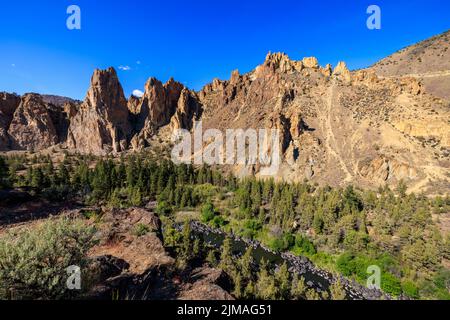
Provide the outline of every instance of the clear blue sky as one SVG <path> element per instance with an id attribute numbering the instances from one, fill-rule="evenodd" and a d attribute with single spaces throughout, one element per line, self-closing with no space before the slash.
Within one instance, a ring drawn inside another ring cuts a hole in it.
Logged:
<path id="1" fill-rule="evenodd" d="M 132 0 L 125 1 L 87 0 L 43 0 L 37 1 L 11 0 L 0 2 L 0 91 L 53 93 L 80 99 L 84 98 L 94 68 L 129 66 L 129 71 L 117 70 L 127 96 L 135 89 L 143 90 L 144 83 L 151 75 L 165 81 L 172 76 L 192 89 L 199 89 L 215 77 L 228 79 L 232 70 L 237 69 L 245 73 L 263 62 L 268 51 L 285 51 L 293 60 L 314 54 L 322 65 L 343 60 L 352 68 L 361 68 L 369 65 L 400 48 L 450 29 L 450 0 L 337 0 L 249 1 L 241 0 L 218 1 L 172 0 L 168 1 Z M 81 7 L 82 27 L 81 31 L 69 31 L 66 27 L 66 9 L 71 3 Z M 382 12 L 382 29 L 371 31 L 366 28 L 366 9 L 371 4 L 380 5 Z"/>

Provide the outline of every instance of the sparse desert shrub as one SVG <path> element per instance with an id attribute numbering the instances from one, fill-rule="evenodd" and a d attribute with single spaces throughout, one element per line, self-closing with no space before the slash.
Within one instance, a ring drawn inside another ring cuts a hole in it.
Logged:
<path id="1" fill-rule="evenodd" d="M 0 299 L 67 299 L 72 297 L 77 293 L 68 289 L 66 283 L 69 276 L 66 269 L 70 266 L 80 266 L 82 273 L 87 261 L 87 252 L 94 243 L 93 239 L 94 229 L 85 225 L 81 220 L 60 219 L 48 221 L 32 228 L 25 228 L 11 231 L 0 238 Z"/>
<path id="2" fill-rule="evenodd" d="M 215 215 L 215 209 L 212 203 L 211 202 L 207 202 L 202 208 L 201 213 L 201 221 L 205 223 L 207 223 L 214 219 Z"/>
<path id="3" fill-rule="evenodd" d="M 148 225 L 141 223 L 140 223 L 135 226 L 134 233 L 137 237 L 140 237 L 146 235 L 149 231 L 150 233 L 150 227 Z"/>

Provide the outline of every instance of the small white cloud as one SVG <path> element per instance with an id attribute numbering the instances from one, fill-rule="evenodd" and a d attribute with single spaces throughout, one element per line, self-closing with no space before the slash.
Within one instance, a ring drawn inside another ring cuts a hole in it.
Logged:
<path id="1" fill-rule="evenodd" d="M 144 94 L 145 93 L 140 90 L 137 90 L 137 89 L 133 91 L 132 94 L 137 97 L 141 98 Z"/>
<path id="2" fill-rule="evenodd" d="M 136 63 L 136 64 L 140 65 L 141 63 L 142 62 L 138 60 Z"/>
<path id="3" fill-rule="evenodd" d="M 123 71 L 127 71 L 131 70 L 131 67 L 127 66 L 119 66 L 119 69 Z"/>
<path id="4" fill-rule="evenodd" d="M 14 64 L 11 64 L 11 67 L 14 67 L 12 68 L 16 67 L 16 64 L 12 63 Z"/>

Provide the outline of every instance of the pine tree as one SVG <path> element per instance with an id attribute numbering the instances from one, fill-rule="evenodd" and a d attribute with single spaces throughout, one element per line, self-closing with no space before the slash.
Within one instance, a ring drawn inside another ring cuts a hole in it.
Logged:
<path id="1" fill-rule="evenodd" d="M 127 187 L 129 188 L 134 187 L 136 180 L 136 175 L 135 177 L 136 172 L 136 168 L 135 163 L 133 158 L 129 158 L 126 167 L 126 173 Z"/>
<path id="2" fill-rule="evenodd" d="M 290 292 L 289 273 L 288 269 L 287 264 L 285 261 L 282 266 L 278 269 L 275 275 L 276 279 L 277 285 L 281 299 L 288 299 Z"/>
<path id="3" fill-rule="evenodd" d="M 345 300 L 346 296 L 346 293 L 342 285 L 340 278 L 338 276 L 338 278 L 330 287 L 330 292 L 332 301 L 333 300 Z"/>
<path id="4" fill-rule="evenodd" d="M 252 279 L 252 266 L 254 262 L 253 257 L 253 250 L 251 246 L 249 246 L 246 251 L 244 255 L 240 258 L 240 268 L 243 279 L 247 280 L 248 281 Z"/>
<path id="5" fill-rule="evenodd" d="M 291 298 L 295 300 L 303 299 L 305 295 L 306 291 L 306 287 L 304 278 L 303 277 L 299 277 L 297 273 L 295 273 L 292 280 L 291 289 Z"/>
<path id="6" fill-rule="evenodd" d="M 62 162 L 59 167 L 58 174 L 58 182 L 63 185 L 68 185 L 70 181 L 70 176 L 68 171 L 66 167 Z"/>
<path id="7" fill-rule="evenodd" d="M 217 264 L 217 260 L 214 250 L 209 250 L 208 254 L 206 258 L 206 260 L 209 264 L 211 267 L 215 267 Z"/>
<path id="8" fill-rule="evenodd" d="M 180 208 L 184 208 L 192 206 L 190 190 L 189 188 L 184 188 L 181 198 L 180 203 Z"/>
<path id="9" fill-rule="evenodd" d="M 114 208 L 121 208 L 122 206 L 122 202 L 121 202 L 119 189 L 116 188 L 112 193 L 108 203 L 109 203 L 110 206 Z"/>
<path id="10" fill-rule="evenodd" d="M 306 291 L 306 300 L 321 300 L 321 298 L 317 291 L 313 289 L 310 289 Z"/>
<path id="11" fill-rule="evenodd" d="M 28 186 L 32 186 L 33 172 L 34 171 L 33 166 L 29 166 L 27 169 L 26 178 L 26 185 Z"/>
<path id="12" fill-rule="evenodd" d="M 183 241 L 181 249 L 182 253 L 181 254 L 186 261 L 190 260 L 192 256 L 192 248 L 193 250 L 191 235 L 191 226 L 190 221 L 186 221 L 183 227 L 182 236 Z"/>
<path id="13" fill-rule="evenodd" d="M 221 246 L 220 268 L 230 275 L 234 274 L 235 270 L 235 266 L 233 261 L 232 242 L 231 238 L 227 237 L 224 241 L 222 247 Z"/>
<path id="14" fill-rule="evenodd" d="M 260 267 L 260 271 L 258 274 L 258 279 L 256 285 L 256 293 L 258 298 L 264 300 L 272 300 L 276 299 L 277 295 L 277 290 L 275 281 L 274 277 L 270 275 L 268 271 L 268 267 L 267 263 L 263 260 Z"/>
<path id="15" fill-rule="evenodd" d="M 41 168 L 37 168 L 33 170 L 33 172 L 31 180 L 31 186 L 35 188 L 42 188 L 44 185 L 44 176 Z"/>
<path id="16" fill-rule="evenodd" d="M 194 240 L 192 252 L 193 253 L 193 257 L 199 257 L 201 254 L 202 248 L 202 244 L 200 239 L 198 238 Z"/>
<path id="17" fill-rule="evenodd" d="M 233 294 L 235 298 L 240 299 L 242 296 L 243 295 L 242 290 L 242 284 L 241 275 L 238 273 L 237 273 L 234 278 L 234 287 Z"/>
<path id="18" fill-rule="evenodd" d="M 140 189 L 137 187 L 131 189 L 130 202 L 132 206 L 141 206 L 142 204 L 142 195 Z"/>
<path id="19" fill-rule="evenodd" d="M 248 300 L 251 299 L 253 299 L 255 296 L 255 287 L 253 281 L 248 281 L 248 282 L 244 290 L 244 298 Z"/>

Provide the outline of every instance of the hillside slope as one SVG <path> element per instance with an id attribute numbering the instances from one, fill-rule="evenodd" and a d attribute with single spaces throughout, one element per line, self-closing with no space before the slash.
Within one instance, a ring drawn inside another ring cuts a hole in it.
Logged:
<path id="1" fill-rule="evenodd" d="M 424 84 L 427 91 L 439 97 L 450 99 L 450 30 L 441 34 L 405 48 L 378 62 L 371 69 L 381 76 L 411 76 L 419 78 Z"/>

